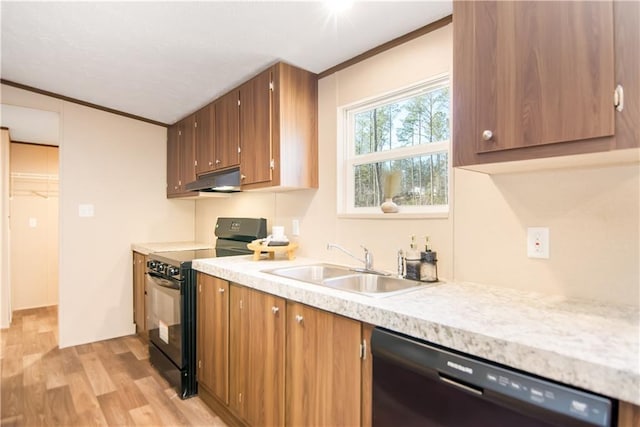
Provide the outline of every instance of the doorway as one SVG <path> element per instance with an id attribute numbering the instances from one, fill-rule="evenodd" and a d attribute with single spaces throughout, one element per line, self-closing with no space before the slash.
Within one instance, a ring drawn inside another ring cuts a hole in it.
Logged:
<path id="1" fill-rule="evenodd" d="M 57 146 L 11 142 L 10 153 L 10 225 L 11 235 L 9 252 L 10 256 L 11 311 L 41 307 L 58 305 L 58 205 L 59 193 L 58 180 L 59 158 Z"/>

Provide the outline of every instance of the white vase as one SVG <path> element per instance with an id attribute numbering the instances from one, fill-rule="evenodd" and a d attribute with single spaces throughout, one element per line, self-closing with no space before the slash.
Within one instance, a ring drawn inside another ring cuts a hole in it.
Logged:
<path id="1" fill-rule="evenodd" d="M 385 213 L 397 213 L 399 210 L 398 205 L 393 202 L 391 198 L 387 198 L 381 205 L 381 210 Z"/>

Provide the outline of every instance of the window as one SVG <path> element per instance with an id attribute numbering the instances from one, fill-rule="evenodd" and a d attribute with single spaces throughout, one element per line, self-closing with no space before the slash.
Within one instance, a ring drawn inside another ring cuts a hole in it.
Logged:
<path id="1" fill-rule="evenodd" d="M 450 89 L 448 76 L 443 76 L 382 97 L 341 108 L 339 115 L 342 122 L 339 139 L 343 143 L 339 153 L 338 183 L 339 191 L 338 209 L 341 214 L 382 214 L 380 206 L 385 200 L 390 199 L 399 206 L 399 212 L 411 214 L 442 214 L 448 212 L 449 194 L 450 99 Z"/>

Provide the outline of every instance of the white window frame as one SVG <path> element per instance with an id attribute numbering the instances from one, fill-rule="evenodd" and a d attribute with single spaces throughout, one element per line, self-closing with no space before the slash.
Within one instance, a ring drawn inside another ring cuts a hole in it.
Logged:
<path id="1" fill-rule="evenodd" d="M 337 117 L 337 213 L 339 217 L 361 218 L 447 218 L 450 210 L 452 174 L 451 145 L 450 140 L 360 155 L 356 156 L 353 144 L 353 116 L 358 113 L 417 95 L 423 92 L 429 92 L 446 87 L 451 88 L 450 75 L 445 73 L 384 94 L 382 94 L 339 107 Z M 400 212 L 393 214 L 384 214 L 379 207 L 354 207 L 354 167 L 361 164 L 400 159 L 442 153 L 446 152 L 448 161 L 447 184 L 447 205 L 400 206 Z M 451 101 L 449 115 L 451 119 Z"/>

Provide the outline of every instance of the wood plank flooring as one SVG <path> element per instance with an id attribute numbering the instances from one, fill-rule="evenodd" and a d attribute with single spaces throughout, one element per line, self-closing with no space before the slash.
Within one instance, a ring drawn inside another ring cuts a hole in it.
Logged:
<path id="1" fill-rule="evenodd" d="M 0 417 L 2 426 L 201 426 L 227 427 L 225 423 L 197 397 L 181 400 L 170 386 L 149 364 L 146 343 L 135 335 L 62 349 L 57 348 L 57 306 L 15 311 L 11 327 L 1 331 L 0 359 L 1 364 Z"/>

